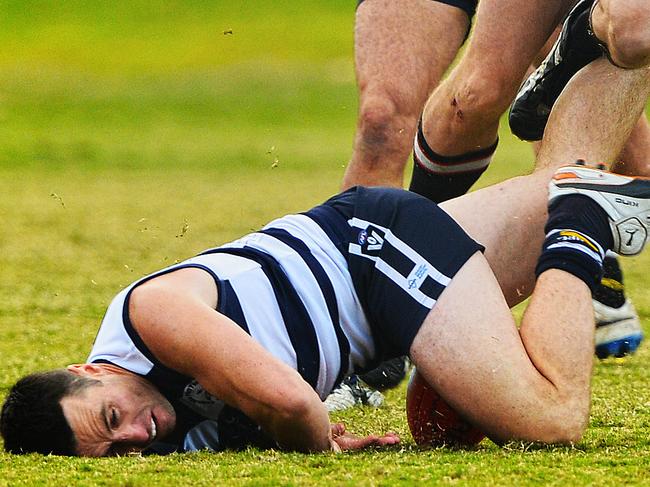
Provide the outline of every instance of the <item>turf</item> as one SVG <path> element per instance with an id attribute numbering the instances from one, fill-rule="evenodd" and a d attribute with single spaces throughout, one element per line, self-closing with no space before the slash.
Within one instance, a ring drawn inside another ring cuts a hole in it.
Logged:
<path id="1" fill-rule="evenodd" d="M 256 228 L 276 216 L 310 207 L 336 191 L 350 154 L 356 113 L 352 53 L 353 1 L 249 2 L 149 1 L 113 2 L 65 1 L 0 2 L 0 172 L 0 399 L 21 374 L 84 360 L 108 301 L 119 289 L 144 274 Z M 632 358 L 598 362 L 593 383 L 594 398 L 590 429 L 575 448 L 512 444 L 502 449 L 485 440 L 476 450 L 416 449 L 404 423 L 404 388 L 389 393 L 386 406 L 376 410 L 359 408 L 336 416 L 358 433 L 397 430 L 404 444 L 386 451 L 304 455 L 252 450 L 241 453 L 199 454 L 93 460 L 0 454 L 0 485 L 246 485 L 342 484 L 346 485 L 431 484 L 585 484 L 612 485 L 646 483 L 650 464 L 650 393 L 648 389 L 650 348 L 646 346 Z M 499 152 L 482 185 L 531 170 L 531 150 L 502 130 Z M 648 331 L 650 292 L 646 284 L 650 259 L 646 256 L 625 261 L 629 290 Z"/>

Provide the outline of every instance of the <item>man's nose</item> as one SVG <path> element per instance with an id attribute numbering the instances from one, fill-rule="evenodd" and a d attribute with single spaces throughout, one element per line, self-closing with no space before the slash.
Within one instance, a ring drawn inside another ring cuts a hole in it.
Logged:
<path id="1" fill-rule="evenodd" d="M 144 424 L 138 423 L 131 423 L 127 425 L 123 425 L 118 434 L 116 440 L 125 444 L 144 446 L 148 444 L 150 437 L 150 433 Z"/>

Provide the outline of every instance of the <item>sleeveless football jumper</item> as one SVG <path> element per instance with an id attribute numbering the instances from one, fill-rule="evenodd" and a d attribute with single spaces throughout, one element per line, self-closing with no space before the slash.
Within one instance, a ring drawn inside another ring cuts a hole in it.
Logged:
<path id="1" fill-rule="evenodd" d="M 237 448 L 251 444 L 264 447 L 274 445 L 248 418 L 209 394 L 193 379 L 166 367 L 152 354 L 131 323 L 128 312 L 130 295 L 135 288 L 153 278 L 183 268 L 199 268 L 212 276 L 218 289 L 217 311 L 227 316 L 273 355 L 298 371 L 323 399 L 350 373 L 371 369 L 382 360 L 406 354 L 424 319 L 454 275 L 472 254 L 482 250 L 445 212 L 425 198 L 402 190 L 357 187 L 353 188 L 302 214 L 289 215 L 273 221 L 260 230 L 228 244 L 206 250 L 201 254 L 143 278 L 121 291 L 109 305 L 88 360 L 94 363 L 111 363 L 147 378 L 170 400 L 177 413 L 177 430 L 169 445 L 158 445 L 155 451 Z"/>

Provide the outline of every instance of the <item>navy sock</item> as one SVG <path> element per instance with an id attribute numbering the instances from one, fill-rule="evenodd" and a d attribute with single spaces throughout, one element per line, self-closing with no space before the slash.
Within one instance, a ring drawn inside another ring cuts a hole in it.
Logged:
<path id="1" fill-rule="evenodd" d="M 409 190 L 426 197 L 432 201 L 439 203 L 465 194 L 487 168 L 496 149 L 498 140 L 490 147 L 456 156 L 443 156 L 436 153 L 430 148 L 425 139 L 420 121 L 414 144 L 414 165 Z"/>
<path id="2" fill-rule="evenodd" d="M 582 195 L 571 195 L 558 198 L 549 206 L 549 218 L 545 228 L 546 236 L 541 255 L 536 268 L 536 276 L 551 268 L 560 269 L 570 273 L 584 281 L 593 292 L 602 277 L 603 262 L 606 250 L 612 246 L 613 240 L 606 213 L 598 204 L 589 198 Z"/>
<path id="3" fill-rule="evenodd" d="M 593 298 L 606 305 L 613 308 L 619 308 L 624 305 L 626 299 L 624 289 L 623 274 L 617 257 L 607 255 L 604 260 L 603 267 L 603 276 L 600 282 L 596 287 L 593 293 Z"/>

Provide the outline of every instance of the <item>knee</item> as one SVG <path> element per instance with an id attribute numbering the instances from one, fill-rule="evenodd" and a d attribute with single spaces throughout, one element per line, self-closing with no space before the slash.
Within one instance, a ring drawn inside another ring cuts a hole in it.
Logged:
<path id="1" fill-rule="evenodd" d="M 569 414 L 565 416 L 556 420 L 538 440 L 550 444 L 574 444 L 580 441 L 586 429 L 588 422 L 588 416 Z"/>
<path id="2" fill-rule="evenodd" d="M 580 441 L 588 425 L 589 411 L 589 402 L 585 401 L 556 399 L 551 401 L 540 398 L 539 402 L 540 408 L 532 408 L 527 411 L 523 421 L 513 422 L 504 430 L 490 436 L 492 440 L 500 445 L 509 441 L 519 441 L 552 444 L 572 444 Z"/>
<path id="3" fill-rule="evenodd" d="M 359 142 L 367 149 L 375 153 L 381 152 L 386 153 L 410 153 L 411 146 L 421 106 L 415 108 L 415 104 L 402 101 L 400 97 L 385 91 L 374 90 L 365 94 L 361 99 L 359 111 L 358 126 L 358 134 Z"/>
<path id="4" fill-rule="evenodd" d="M 555 408 L 551 407 L 552 414 L 547 418 L 545 423 L 539 433 L 537 438 L 531 438 L 531 440 L 554 444 L 572 444 L 580 441 L 587 427 L 589 419 L 589 400 L 578 400 L 573 398 L 555 406 Z"/>
<path id="5" fill-rule="evenodd" d="M 629 2 L 612 2 L 607 11 L 606 26 L 606 39 L 600 39 L 606 42 L 612 61 L 617 65 L 624 68 L 640 68 L 650 64 L 650 5 L 645 2 L 633 1 Z"/>
<path id="6" fill-rule="evenodd" d="M 456 123 L 474 123 L 476 119 L 497 121 L 508 106 L 519 83 L 497 76 L 488 77 L 478 72 L 463 79 L 451 90 L 453 96 L 450 102 L 454 110 L 454 118 Z"/>

